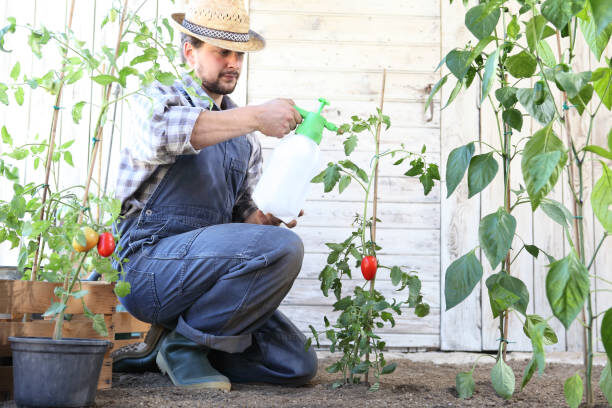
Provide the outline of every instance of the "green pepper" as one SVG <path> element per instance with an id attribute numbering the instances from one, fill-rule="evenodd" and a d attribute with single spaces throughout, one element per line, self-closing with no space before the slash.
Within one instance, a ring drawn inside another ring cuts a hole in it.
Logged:
<path id="1" fill-rule="evenodd" d="M 533 90 L 533 98 L 534 102 L 536 105 L 540 105 L 545 101 L 546 97 L 546 93 L 544 81 L 540 80 L 535 83 Z"/>

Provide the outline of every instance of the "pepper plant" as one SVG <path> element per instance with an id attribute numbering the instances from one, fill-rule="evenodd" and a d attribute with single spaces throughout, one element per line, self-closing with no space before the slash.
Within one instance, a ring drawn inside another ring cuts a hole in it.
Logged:
<path id="1" fill-rule="evenodd" d="M 44 316 L 56 316 L 55 339 L 61 338 L 66 305 L 69 298 L 83 299 L 86 291 L 77 289 L 84 270 L 95 270 L 109 282 L 117 282 L 119 273 L 110 266 L 113 258 L 120 265 L 129 260 L 118 258 L 114 251 L 115 240 L 110 231 L 119 218 L 122 203 L 108 195 L 99 169 L 97 180 L 93 178 L 94 167 L 100 160 L 103 135 L 110 133 L 111 146 L 115 125 L 114 121 L 117 104 L 131 95 L 141 92 L 155 80 L 171 85 L 180 75 L 175 60 L 179 51 L 173 43 L 174 32 L 167 19 L 146 21 L 138 13 L 148 1 L 141 2 L 135 9 L 128 8 L 128 1 L 112 3 L 101 25 L 116 24 L 118 31 L 113 48 L 105 44 L 93 50 L 70 29 L 76 3 L 72 1 L 68 26 L 62 31 L 52 31 L 43 26 L 21 25 L 11 16 L 0 32 L 0 51 L 12 53 L 11 35 L 20 29 L 28 33 L 28 44 L 33 54 L 44 62 L 44 53 L 57 52 L 61 58 L 59 66 L 49 68 L 49 63 L 35 64 L 47 70 L 30 74 L 22 73 L 20 60 L 16 62 L 0 83 L 0 102 L 18 110 L 24 103 L 26 87 L 32 88 L 32 99 L 39 93 L 50 94 L 55 102 L 49 108 L 52 113 L 48 140 L 41 140 L 38 135 L 18 134 L 3 124 L 1 132 L 4 152 L 0 158 L 0 174 L 13 185 L 14 195 L 10 201 L 0 201 L 0 242 L 9 241 L 13 248 L 19 248 L 18 267 L 25 279 L 64 283 L 54 291 L 59 300 L 53 303 Z M 84 107 L 89 103 L 97 117 L 90 135 L 80 136 L 89 139 L 90 152 L 86 164 L 88 171 L 83 185 L 60 185 L 59 167 L 74 166 L 71 148 L 75 140 L 62 143 L 57 127 L 60 109 L 69 108 L 75 125 L 81 121 Z M 100 101 L 61 101 L 65 89 L 91 84 L 100 90 Z M 19 161 L 33 163 L 35 181 L 21 181 L 16 165 Z M 83 302 L 84 314 L 91 318 L 95 329 L 103 335 L 108 334 L 102 315 L 93 315 Z M 114 286 L 117 296 L 126 296 L 130 289 L 129 283 L 120 281 Z M 104 133 L 104 128 L 112 112 L 112 131 Z M 89 190 L 92 180 L 97 186 L 97 195 Z M 105 175 L 108 181 L 108 162 Z"/>
<path id="2" fill-rule="evenodd" d="M 457 94 L 471 86 L 477 76 L 481 80 L 480 101 L 491 105 L 500 144 L 496 146 L 481 143 L 482 153 L 475 155 L 476 140 L 452 150 L 447 159 L 446 184 L 448 196 L 452 195 L 466 173 L 470 198 L 484 190 L 501 170 L 505 189 L 498 210 L 481 218 L 478 231 L 479 245 L 495 273 L 485 279 L 493 317 L 499 319 L 499 347 L 491 377 L 494 388 L 500 396 L 509 399 L 514 394 L 515 380 L 512 370 L 504 361 L 508 337 L 508 315 L 512 310 L 523 323 L 523 330 L 533 345 L 533 357 L 526 368 L 521 383 L 521 389 L 529 382 L 536 370 L 541 374 L 545 366 L 544 345 L 558 342 L 556 335 L 548 323 L 549 317 L 527 314 L 529 294 L 525 283 L 510 273 L 516 257 L 510 258 L 510 248 L 525 250 L 534 257 L 547 256 L 550 263 L 546 269 L 546 295 L 554 315 L 567 330 L 585 306 L 581 322 L 586 332 L 584 371 L 569 377 L 564 386 L 567 403 L 574 408 L 582 401 L 584 379 L 587 406 L 593 405 L 592 372 L 594 333 L 597 318 L 603 316 L 600 334 L 609 360 L 599 382 L 608 401 L 612 404 L 612 376 L 609 369 L 612 356 L 612 308 L 595 316 L 592 306 L 594 290 L 591 277 L 597 282 L 597 290 L 610 291 L 610 282 L 590 272 L 600 248 L 612 229 L 612 172 L 605 161 L 612 160 L 612 128 L 608 134 L 607 144 L 598 145 L 593 142 L 593 123 L 608 124 L 612 105 L 612 66 L 609 58 L 601 58 L 612 34 L 612 3 L 608 0 L 485 0 L 469 8 L 465 15 L 465 25 L 478 42 L 449 52 L 442 62 L 449 70 L 432 89 L 428 103 L 446 81 L 454 77 L 457 81 L 448 103 L 452 103 Z M 517 221 L 513 214 L 516 208 L 527 204 L 534 211 L 539 207 L 549 217 L 562 226 L 569 248 L 565 257 L 558 259 L 559 254 L 547 254 L 535 244 L 528 243 L 516 234 Z M 461 303 L 483 277 L 483 268 L 474 249 L 453 262 L 446 271 L 445 294 L 447 310 Z M 588 162 L 598 162 L 604 171 L 590 194 L 592 211 L 605 230 L 591 258 L 585 255 L 584 204 L 589 198 L 585 190 L 584 165 Z M 575 49 L 578 38 L 583 38 L 599 66 L 591 71 L 576 70 Z M 572 212 L 559 202 L 547 197 L 565 170 L 573 201 Z M 460 398 L 470 397 L 474 391 L 473 370 L 456 375 L 457 388 Z M 570 109 L 589 120 L 589 127 L 584 141 L 570 120 Z M 522 131 L 525 117 L 534 119 L 542 127 L 526 138 L 513 137 L 513 131 Z M 511 162 L 520 159 L 524 188 L 519 179 L 510 178 Z M 559 127 L 565 130 L 566 141 L 557 136 Z M 546 40 L 550 37 L 556 44 L 556 54 Z"/>
<path id="3" fill-rule="evenodd" d="M 406 271 L 405 267 L 396 265 L 390 266 L 378 263 L 377 252 L 383 249 L 375 241 L 376 214 L 370 215 L 368 204 L 373 193 L 376 203 L 377 168 L 380 160 L 396 157 L 395 166 L 409 161 L 410 166 L 404 175 L 419 178 L 427 195 L 439 178 L 438 165 L 427 161 L 424 145 L 420 154 L 407 151 L 403 144 L 396 149 L 380 152 L 379 132 L 382 124 L 390 128 L 390 119 L 379 110 L 365 119 L 353 115 L 351 123 L 343 124 L 337 134 L 348 134 L 343 143 L 346 159 L 330 163 L 322 172 L 313 178 L 313 183 L 323 183 L 325 193 L 331 192 L 337 184 L 339 193 L 343 193 L 351 183 L 357 184 L 363 192 L 363 212 L 355 215 L 352 233 L 341 243 L 325 243 L 330 250 L 326 265 L 319 275 L 323 295 L 327 297 L 331 291 L 336 300 L 332 310 L 341 312 L 335 323 L 330 322 L 327 316 L 324 317 L 325 337 L 331 342 L 330 351 L 340 350 L 343 354 L 341 358 L 325 369 L 331 373 L 342 372 L 342 379 L 334 383 L 333 388 L 346 384 L 359 383 L 363 379 L 368 383 L 368 375 L 371 369 L 376 380 L 369 388 L 373 391 L 379 388 L 381 375 L 392 373 L 396 367 L 396 363 L 387 364 L 383 354 L 386 343 L 374 332 L 386 325 L 395 326 L 395 315 L 400 315 L 404 305 L 413 308 L 416 316 L 423 317 L 429 314 L 429 305 L 423 301 L 420 279 L 415 271 Z M 357 146 L 359 135 L 364 133 L 374 139 L 376 151 L 370 162 L 369 173 L 349 158 Z M 376 276 L 382 270 L 389 274 L 392 283 L 399 293 L 408 287 L 408 297 L 404 300 L 388 299 L 375 288 Z M 343 280 L 352 278 L 351 263 L 360 268 L 366 282 L 355 287 L 352 293 L 343 292 Z M 311 325 L 310 329 L 318 347 L 320 333 Z M 308 347 L 313 340 L 309 338 Z M 371 362 L 370 354 L 375 358 Z"/>

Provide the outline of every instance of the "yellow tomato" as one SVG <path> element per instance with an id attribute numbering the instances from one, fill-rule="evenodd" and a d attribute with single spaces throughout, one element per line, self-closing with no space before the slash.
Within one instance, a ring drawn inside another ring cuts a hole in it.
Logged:
<path id="1" fill-rule="evenodd" d="M 97 245 L 99 239 L 99 235 L 96 231 L 89 227 L 83 227 L 81 230 L 85 236 L 86 240 L 86 246 L 81 246 L 77 241 L 76 236 L 73 238 L 72 245 L 76 252 L 84 252 L 88 251 Z"/>

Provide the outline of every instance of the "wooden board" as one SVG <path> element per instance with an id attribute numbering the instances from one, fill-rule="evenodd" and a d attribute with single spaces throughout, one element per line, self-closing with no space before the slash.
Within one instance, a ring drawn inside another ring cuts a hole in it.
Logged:
<path id="1" fill-rule="evenodd" d="M 441 203 L 441 245 L 440 249 L 441 269 L 440 291 L 441 295 L 441 349 L 446 350 L 481 350 L 480 284 L 475 287 L 473 293 L 461 304 L 445 312 L 444 293 L 445 272 L 451 263 L 478 245 L 477 230 L 479 216 L 480 196 L 467 200 L 467 185 L 465 179 L 451 197 L 446 198 L 446 160 L 452 150 L 479 137 L 479 113 L 477 109 L 477 87 L 473 87 L 470 91 L 460 94 L 454 104 L 445 109 L 440 116 L 441 126 L 441 174 L 443 185 Z M 465 11 L 463 7 L 458 1 L 451 5 L 447 2 L 442 2 L 441 26 L 442 30 L 442 50 L 438 59 L 470 37 L 461 19 L 456 17 Z M 441 99 L 446 101 L 452 90 L 451 84 L 442 89 Z M 476 144 L 476 155 L 480 149 Z"/>
<path id="2" fill-rule="evenodd" d="M 425 1 L 419 2 L 412 0 L 382 0 L 374 2 L 365 0 L 338 0 L 331 2 L 327 0 L 311 0 L 307 1 L 291 0 L 249 0 L 251 11 L 290 11 L 293 13 L 310 13 L 314 12 L 328 14 L 377 15 L 425 16 L 438 16 L 440 11 L 440 0 Z"/>
<path id="3" fill-rule="evenodd" d="M 267 40 L 318 41 L 359 44 L 363 43 L 398 44 L 412 45 L 428 43 L 435 47 L 439 46 L 440 24 L 438 17 L 422 18 L 414 18 L 398 15 L 382 15 L 375 18 L 368 15 L 316 13 L 297 13 L 290 11 L 259 11 L 255 10 L 250 18 L 263 28 L 259 31 Z M 283 24 L 278 24 L 279 19 L 283 19 Z M 359 30 L 354 29 L 359 26 Z"/>
<path id="4" fill-rule="evenodd" d="M 291 289 L 283 301 L 282 305 L 308 306 L 315 305 L 330 306 L 337 302 L 331 290 L 329 296 L 325 298 L 320 289 L 320 281 L 312 279 L 297 279 L 294 283 Z M 422 283 L 422 292 L 424 297 L 424 301 L 428 303 L 431 308 L 438 308 L 440 304 L 440 296 L 437 282 L 426 281 Z M 406 301 L 408 297 L 408 291 L 397 292 L 397 287 L 393 286 L 390 281 L 377 281 L 376 289 L 384 295 L 391 299 L 395 298 L 399 301 Z M 364 286 L 364 281 L 360 276 L 350 280 L 343 280 L 343 296 L 347 296 L 357 286 Z"/>
<path id="5" fill-rule="evenodd" d="M 46 311 L 53 301 L 60 301 L 52 295 L 54 288 L 61 285 L 47 282 L 33 282 L 0 280 L 0 313 L 41 313 Z M 110 314 L 114 312 L 118 301 L 113 291 L 114 285 L 102 282 L 82 282 L 82 288 L 90 292 L 83 298 L 89 309 L 94 313 Z M 68 302 L 66 312 L 72 314 L 83 313 L 82 304 L 81 300 L 71 298 Z"/>

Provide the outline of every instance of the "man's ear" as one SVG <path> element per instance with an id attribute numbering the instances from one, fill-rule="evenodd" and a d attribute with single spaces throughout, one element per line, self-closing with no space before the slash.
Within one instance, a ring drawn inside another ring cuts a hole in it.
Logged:
<path id="1" fill-rule="evenodd" d="M 194 49 L 193 45 L 186 41 L 186 42 L 183 43 L 183 50 L 182 48 L 183 55 L 187 64 L 192 68 L 195 66 L 195 60 Z"/>

